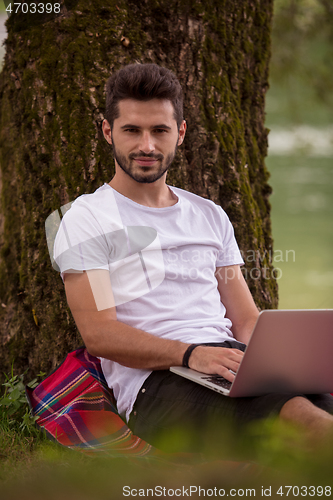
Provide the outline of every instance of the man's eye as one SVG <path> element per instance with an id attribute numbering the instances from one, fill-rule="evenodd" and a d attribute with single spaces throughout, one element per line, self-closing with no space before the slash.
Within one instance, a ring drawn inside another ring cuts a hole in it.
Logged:
<path id="1" fill-rule="evenodd" d="M 134 133 L 138 132 L 138 129 L 126 129 L 123 131 L 127 132 Z"/>
<path id="2" fill-rule="evenodd" d="M 164 133 L 168 132 L 167 131 L 166 129 L 155 129 L 154 132 L 159 134 Z"/>

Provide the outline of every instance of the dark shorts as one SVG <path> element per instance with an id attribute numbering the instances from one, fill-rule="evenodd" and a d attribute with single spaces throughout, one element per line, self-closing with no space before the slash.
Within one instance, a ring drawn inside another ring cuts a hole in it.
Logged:
<path id="1" fill-rule="evenodd" d="M 129 426 L 134 434 L 154 445 L 158 445 L 160 434 L 166 434 L 174 429 L 181 428 L 191 429 L 198 434 L 204 432 L 213 425 L 223 430 L 223 423 L 230 422 L 239 426 L 274 415 L 278 415 L 282 407 L 287 401 L 296 396 L 304 396 L 300 394 L 271 394 L 255 397 L 233 398 L 219 394 L 212 390 L 172 373 L 168 370 L 153 371 L 145 381 L 139 392 L 130 417 Z M 307 395 L 306 397 L 319 407 L 333 414 L 333 397 L 329 395 Z M 246 345 L 233 341 L 228 341 L 217 344 L 202 344 L 223 347 L 237 348 L 245 351 Z"/>

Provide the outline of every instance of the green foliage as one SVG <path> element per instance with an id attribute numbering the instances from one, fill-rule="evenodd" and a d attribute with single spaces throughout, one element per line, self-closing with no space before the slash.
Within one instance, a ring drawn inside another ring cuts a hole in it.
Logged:
<path id="1" fill-rule="evenodd" d="M 123 498 L 123 487 L 127 485 L 132 489 L 162 487 L 173 490 L 184 487 L 197 486 L 204 488 L 226 489 L 226 496 L 230 488 L 242 489 L 255 488 L 257 497 L 261 496 L 262 486 L 272 489 L 272 498 L 280 498 L 276 493 L 282 485 L 300 486 L 305 485 L 309 488 L 320 484 L 327 493 L 332 482 L 332 445 L 327 444 L 327 449 L 318 447 L 315 453 L 304 446 L 301 430 L 274 419 L 258 422 L 245 429 L 236 429 L 232 422 L 221 422 L 226 432 L 220 442 L 214 441 L 214 433 L 207 437 L 211 446 L 215 451 L 207 461 L 199 460 L 190 462 L 186 456 L 181 457 L 173 463 L 150 461 L 146 459 L 128 459 L 92 458 L 56 445 L 48 441 L 39 442 L 33 437 L 20 440 L 18 434 L 11 433 L 9 437 L 0 435 L 0 478 L 1 498 L 27 500 L 57 499 L 104 500 Z M 183 435 L 176 432 L 168 438 L 186 446 Z M 2 455 L 13 456 L 6 463 L 1 459 Z M 324 494 L 323 498 L 331 496 L 332 487 L 329 494 Z M 137 492 L 137 497 L 146 496 Z M 205 456 L 210 452 L 207 447 Z M 200 498 L 193 494 L 191 498 Z"/>
<path id="2" fill-rule="evenodd" d="M 31 414 L 25 394 L 25 385 L 23 381 L 26 372 L 20 375 L 14 375 L 12 368 L 11 375 L 6 375 L 5 373 L 6 382 L 2 384 L 4 388 L 4 393 L 0 398 L 0 427 L 4 428 L 5 427 L 12 428 L 25 435 L 37 435 L 37 430 L 34 425 L 37 418 Z M 38 378 L 45 376 L 45 373 L 41 373 L 26 385 L 31 388 L 35 388 L 38 384 Z"/>
<path id="3" fill-rule="evenodd" d="M 0 396 L 0 481 L 4 480 L 9 481 L 15 474 L 15 469 L 19 466 L 22 475 L 28 470 L 33 462 L 34 454 L 43 444 L 46 440 L 46 435 L 35 424 L 37 417 L 32 416 L 25 394 L 25 386 L 24 381 L 25 373 L 20 375 L 14 375 L 12 369 L 10 375 L 5 375 L 6 381 L 2 384 L 3 390 Z M 26 384 L 33 389 L 38 383 L 38 377 L 46 375 L 42 373 Z"/>
<path id="4" fill-rule="evenodd" d="M 331 0 L 275 0 L 272 35 L 272 57 L 270 67 L 270 79 L 271 89 L 268 94 L 268 118 L 269 126 L 274 123 L 280 125 L 306 123 L 317 125 L 331 124 L 333 109 L 333 68 L 332 64 L 333 50 L 333 12 Z"/>

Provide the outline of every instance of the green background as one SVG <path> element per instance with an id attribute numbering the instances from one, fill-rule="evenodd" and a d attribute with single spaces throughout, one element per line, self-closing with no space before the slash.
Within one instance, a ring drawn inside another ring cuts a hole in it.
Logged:
<path id="1" fill-rule="evenodd" d="M 279 309 L 300 308 L 333 308 L 333 136 L 333 67 L 332 63 L 333 47 L 333 15 L 329 16 L 322 0 L 275 0 L 275 16 L 273 26 L 272 55 L 270 74 L 270 89 L 267 96 L 266 105 L 267 116 L 266 123 L 271 130 L 268 142 L 272 143 L 266 163 L 271 174 L 270 182 L 273 188 L 271 199 L 274 248 L 276 254 L 275 267 L 281 269 L 282 276 L 279 280 Z M 294 139 L 297 134 L 298 144 L 294 142 L 294 147 L 287 147 Z M 295 260 L 292 253 L 286 254 L 288 250 L 294 250 Z"/>

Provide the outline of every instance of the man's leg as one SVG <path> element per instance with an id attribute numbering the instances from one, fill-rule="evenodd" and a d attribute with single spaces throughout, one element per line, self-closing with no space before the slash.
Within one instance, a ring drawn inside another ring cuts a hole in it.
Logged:
<path id="1" fill-rule="evenodd" d="M 273 415 L 279 415 L 282 420 L 288 421 L 302 427 L 318 440 L 333 431 L 333 395 L 312 395 L 270 394 L 257 397 L 235 398 L 226 397 L 198 384 L 167 371 L 156 371 L 151 374 L 145 382 L 139 393 L 130 418 L 129 425 L 134 433 L 154 445 L 156 436 L 163 432 L 167 433 L 177 426 L 182 425 L 187 429 L 194 428 L 199 438 L 215 421 L 216 430 L 222 434 L 226 430 L 220 425 L 223 420 L 234 422 L 238 427 Z M 246 346 L 237 342 L 225 342 L 221 344 L 204 344 L 245 350 Z"/>
<path id="2" fill-rule="evenodd" d="M 156 371 L 151 374 L 144 384 L 139 393 L 129 422 L 129 426 L 133 432 L 153 445 L 160 447 L 159 435 L 168 435 L 176 428 L 183 427 L 186 432 L 192 429 L 197 437 L 197 443 L 199 452 L 206 432 L 214 427 L 216 431 L 216 438 L 219 434 L 222 439 L 227 429 L 222 422 L 231 422 L 239 429 L 243 428 L 248 423 L 275 415 L 302 428 L 314 437 L 316 443 L 319 437 L 329 433 L 333 426 L 333 417 L 326 412 L 333 413 L 333 395 L 322 395 L 308 396 L 313 402 L 302 396 L 295 397 L 289 394 L 271 394 L 263 396 L 246 398 L 230 398 L 183 378 L 168 371 Z"/>
<path id="3" fill-rule="evenodd" d="M 328 412 L 312 403 L 311 401 L 304 397 L 295 397 L 285 403 L 282 408 L 279 415 L 281 419 L 295 424 L 304 428 L 304 430 L 308 433 L 310 440 L 319 444 L 328 436 L 333 436 L 333 416 Z"/>

